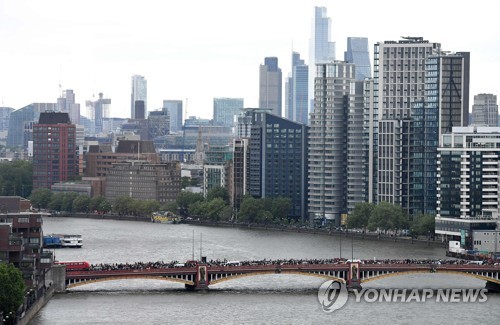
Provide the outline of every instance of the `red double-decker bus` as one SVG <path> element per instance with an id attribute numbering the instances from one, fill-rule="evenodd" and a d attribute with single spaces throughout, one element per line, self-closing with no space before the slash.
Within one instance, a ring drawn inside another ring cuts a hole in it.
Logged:
<path id="1" fill-rule="evenodd" d="M 60 261 L 56 262 L 53 264 L 60 265 L 65 265 L 67 271 L 78 270 L 88 270 L 90 267 L 90 263 L 89 263 L 85 261 Z"/>

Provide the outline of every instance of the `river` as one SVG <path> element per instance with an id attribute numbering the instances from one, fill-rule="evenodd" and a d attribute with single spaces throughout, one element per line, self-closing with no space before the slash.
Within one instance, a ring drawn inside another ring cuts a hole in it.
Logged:
<path id="1" fill-rule="evenodd" d="M 450 303 L 429 301 L 418 303 L 356 302 L 352 294 L 344 307 L 332 313 L 323 313 L 317 297 L 317 291 L 323 280 L 313 277 L 294 275 L 261 275 L 232 280 L 211 287 L 208 292 L 186 292 L 181 284 L 166 281 L 139 279 L 102 282 L 90 284 L 73 289 L 68 293 L 55 295 L 29 324 L 169 324 L 184 323 L 219 324 L 223 323 L 244 324 L 310 324 L 330 323 L 345 324 L 357 323 L 368 324 L 392 323 L 419 324 L 463 323 L 496 324 L 500 316 L 500 294 L 488 294 L 486 303 Z M 139 222 L 52 217 L 44 219 L 43 229 L 45 234 L 53 233 L 82 234 L 85 245 L 80 249 L 54 249 L 57 260 L 85 260 L 91 263 L 116 263 L 120 262 L 190 260 L 194 254 L 196 260 L 201 254 L 209 259 L 239 260 L 289 258 L 325 258 L 338 257 L 342 245 L 342 257 L 360 259 L 383 258 L 446 258 L 444 248 L 383 241 L 358 240 L 320 235 L 245 229 L 145 223 Z M 484 282 L 473 278 L 440 274 L 419 275 L 415 274 L 378 280 L 368 283 L 372 288 L 484 288 Z"/>

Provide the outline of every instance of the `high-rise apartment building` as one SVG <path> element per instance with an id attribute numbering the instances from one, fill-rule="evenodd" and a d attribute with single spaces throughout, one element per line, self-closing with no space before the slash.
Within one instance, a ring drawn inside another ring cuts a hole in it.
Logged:
<path id="1" fill-rule="evenodd" d="M 42 112 L 40 116 L 38 123 L 33 126 L 33 189 L 44 188 L 50 189 L 52 184 L 68 180 L 72 177 L 76 176 L 78 172 L 78 163 L 76 147 L 76 130 L 75 125 L 71 123 L 68 113 L 56 112 Z"/>
<path id="2" fill-rule="evenodd" d="M 168 113 L 170 117 L 170 132 L 178 132 L 182 130 L 183 124 L 183 104 L 182 100 L 164 100 L 163 103 L 163 109 L 168 111 Z"/>
<path id="3" fill-rule="evenodd" d="M 61 112 L 65 112 L 69 114 L 69 118 L 74 125 L 80 124 L 80 104 L 76 103 L 75 99 L 75 95 L 74 90 L 69 89 L 62 91 L 62 96 L 57 99 L 57 111 Z"/>
<path id="4" fill-rule="evenodd" d="M 278 116 L 282 116 L 282 74 L 281 70 L 278 66 L 278 57 L 266 57 L 263 65 L 260 65 L 259 82 L 259 108 L 268 108 L 272 109 L 272 114 Z"/>
<path id="5" fill-rule="evenodd" d="M 326 221 L 340 225 L 341 216 L 352 210 L 356 202 L 363 202 L 367 200 L 367 191 L 364 178 L 366 166 L 363 153 L 364 147 L 363 129 L 364 117 L 364 99 L 363 82 L 355 82 L 355 67 L 353 63 L 339 62 L 317 64 L 316 68 L 314 110 L 310 115 L 308 170 L 308 193 L 309 201 L 308 206 L 309 216 L 311 220 L 315 219 L 322 222 Z"/>
<path id="6" fill-rule="evenodd" d="M 99 93 L 99 97 L 96 101 L 90 100 L 86 100 L 86 105 L 88 112 L 88 117 L 93 121 L 94 129 L 94 133 L 98 134 L 103 132 L 103 118 L 109 118 L 109 114 L 111 102 L 111 99 L 103 97 L 103 93 Z"/>
<path id="7" fill-rule="evenodd" d="M 356 68 L 356 80 L 362 81 L 366 78 L 371 78 L 371 66 L 369 53 L 368 42 L 368 38 L 358 37 L 347 37 L 347 50 L 344 54 L 344 61 L 355 64 Z"/>
<path id="8" fill-rule="evenodd" d="M 316 76 L 316 64 L 321 63 L 326 63 L 334 61 L 336 57 L 335 50 L 335 42 L 331 42 L 331 20 L 327 15 L 327 8 L 323 7 L 314 7 L 314 17 L 312 23 L 312 32 L 310 40 L 309 67 L 308 89 L 309 107 L 309 113 L 314 109 L 314 105 L 313 101 L 315 97 L 314 86 L 314 79 Z"/>
<path id="9" fill-rule="evenodd" d="M 268 198 L 285 197 L 291 200 L 292 205 L 289 216 L 302 221 L 306 220 L 307 206 L 307 126 L 303 124 L 294 122 L 269 113 L 260 109 L 246 109 L 244 113 L 251 121 L 251 132 L 248 146 L 247 193 L 257 198 Z M 239 163 L 244 163 L 240 159 Z"/>
<path id="10" fill-rule="evenodd" d="M 498 113 L 497 96 L 492 94 L 483 94 L 474 95 L 474 103 L 472 107 L 473 123 L 478 126 L 487 126 L 494 127 L 498 126 Z"/>
<path id="11" fill-rule="evenodd" d="M 135 113 L 136 101 L 140 100 L 144 101 L 144 109 L 147 113 L 147 81 L 144 76 L 138 75 L 134 75 L 132 76 L 131 99 L 131 119 L 136 119 Z"/>
<path id="12" fill-rule="evenodd" d="M 214 123 L 227 126 L 233 127 L 236 123 L 236 118 L 240 113 L 244 106 L 244 98 L 214 98 L 213 103 L 213 117 Z"/>

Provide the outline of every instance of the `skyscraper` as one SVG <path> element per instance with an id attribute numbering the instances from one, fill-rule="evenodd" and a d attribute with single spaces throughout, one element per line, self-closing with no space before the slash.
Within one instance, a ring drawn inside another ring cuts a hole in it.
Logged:
<path id="1" fill-rule="evenodd" d="M 331 21 L 327 14 L 327 9 L 324 7 L 314 7 L 314 17 L 312 23 L 312 32 L 310 40 L 309 71 L 309 89 L 308 93 L 309 99 L 309 113 L 314 109 L 314 79 L 316 76 L 316 64 L 321 63 L 326 63 L 334 61 L 336 56 L 335 53 L 335 42 L 331 42 Z"/>
<path id="2" fill-rule="evenodd" d="M 356 68 L 356 80 L 362 81 L 366 78 L 371 78 L 371 67 L 369 54 L 368 43 L 368 38 L 356 37 L 347 37 L 347 50 L 344 54 L 344 61 L 355 64 Z"/>
<path id="3" fill-rule="evenodd" d="M 474 103 L 472 107 L 473 121 L 474 125 L 481 126 L 489 126 L 494 127 L 498 126 L 498 113 L 497 96 L 492 94 L 483 94 L 474 95 Z"/>
<path id="4" fill-rule="evenodd" d="M 170 132 L 178 132 L 182 130 L 183 124 L 183 104 L 182 100 L 164 100 L 163 103 L 163 109 L 167 111 L 170 117 Z"/>
<path id="5" fill-rule="evenodd" d="M 13 108 L 7 107 L 0 107 L 0 131 L 4 131 L 8 130 L 9 127 L 9 123 L 10 115 L 14 110 Z"/>
<path id="6" fill-rule="evenodd" d="M 131 108 L 131 119 L 136 119 L 135 112 L 135 105 L 136 101 L 140 100 L 144 101 L 144 109 L 147 113 L 147 81 L 144 76 L 138 75 L 132 75 Z"/>
<path id="7" fill-rule="evenodd" d="M 286 100 L 285 105 L 285 117 L 291 120 L 308 125 L 309 110 L 308 112 L 308 67 L 300 57 L 299 52 L 292 52 L 292 70 L 288 78 L 287 77 L 285 88 L 286 92 L 285 96 Z"/>
<path id="8" fill-rule="evenodd" d="M 317 64 L 316 68 L 314 110 L 311 114 L 310 118 L 308 163 L 309 167 L 308 204 L 309 218 L 323 221 L 327 220 L 340 226 L 341 215 L 353 210 L 355 203 L 367 201 L 367 190 L 364 184 L 365 167 L 363 152 L 363 134 L 364 100 L 363 81 L 355 82 L 355 67 L 353 63 L 337 62 Z"/>
<path id="9" fill-rule="evenodd" d="M 95 101 L 87 100 L 86 103 L 87 108 L 89 117 L 93 122 L 94 126 L 94 132 L 98 134 L 103 131 L 103 118 L 109 117 L 109 107 L 111 103 L 111 99 L 107 98 L 107 99 L 103 98 L 103 93 L 99 93 L 99 99 Z"/>
<path id="10" fill-rule="evenodd" d="M 281 70 L 278 66 L 278 57 L 266 57 L 264 65 L 260 65 L 259 81 L 259 108 L 271 108 L 273 115 L 282 116 L 282 74 Z"/>
<path id="11" fill-rule="evenodd" d="M 28 141 L 32 141 L 32 126 L 39 118 L 41 112 L 50 111 L 55 111 L 57 107 L 57 103 L 33 103 L 24 107 L 14 111 L 10 114 L 9 129 L 7 139 L 7 146 L 27 148 Z"/>
<path id="12" fill-rule="evenodd" d="M 61 112 L 65 112 L 69 114 L 70 121 L 74 124 L 80 124 L 80 104 L 77 104 L 75 100 L 75 94 L 73 90 L 69 89 L 64 90 L 61 97 L 57 99 L 57 111 Z"/>
<path id="13" fill-rule="evenodd" d="M 41 112 L 38 123 L 33 126 L 33 189 L 44 188 L 50 189 L 51 185 L 58 182 L 65 181 L 78 174 L 78 162 L 76 148 L 76 130 L 75 125 L 71 123 L 68 113 L 58 112 Z"/>
<path id="14" fill-rule="evenodd" d="M 239 115 L 244 106 L 244 98 L 214 98 L 213 103 L 213 118 L 215 123 L 218 124 L 233 127 L 235 124 L 235 117 Z"/>

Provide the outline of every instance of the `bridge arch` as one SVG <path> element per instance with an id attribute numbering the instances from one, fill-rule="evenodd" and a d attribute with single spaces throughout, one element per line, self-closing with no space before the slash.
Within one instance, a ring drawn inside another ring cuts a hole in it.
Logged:
<path id="1" fill-rule="evenodd" d="M 130 279 L 143 279 L 156 280 L 181 283 L 183 284 L 194 285 L 194 282 L 186 280 L 180 278 L 176 278 L 161 276 L 136 275 L 135 275 L 128 275 L 130 276 L 111 277 L 107 277 L 90 279 L 86 279 L 73 282 L 71 282 L 65 286 L 69 289 L 82 286 L 89 284 L 103 282 L 112 281 L 116 281 Z"/>
<path id="2" fill-rule="evenodd" d="M 500 280 L 499 273 L 489 272 L 485 271 L 480 273 L 491 273 L 491 277 L 483 275 L 478 272 L 467 272 L 448 270 L 438 270 L 435 272 L 431 272 L 428 270 L 414 270 L 412 271 L 402 271 L 390 272 L 371 276 L 367 277 L 362 276 L 361 283 L 365 283 L 381 279 L 392 277 L 408 275 L 413 274 L 424 274 L 433 275 L 448 274 L 457 275 L 474 278 L 486 281 L 495 283 L 500 284 Z M 367 272 L 366 270 L 362 272 Z"/>
<path id="3" fill-rule="evenodd" d="M 263 275 L 277 275 L 281 274 L 286 275 L 297 275 L 313 277 L 322 278 L 326 280 L 336 280 L 343 283 L 346 283 L 346 280 L 344 279 L 342 274 L 335 274 L 332 272 L 315 272 L 299 271 L 295 271 L 281 270 L 279 273 L 274 270 L 270 270 L 268 271 L 257 271 L 245 273 L 224 274 L 217 278 L 214 278 L 214 274 L 211 274 L 210 286 L 214 285 L 228 281 L 239 279 L 247 277 Z"/>

